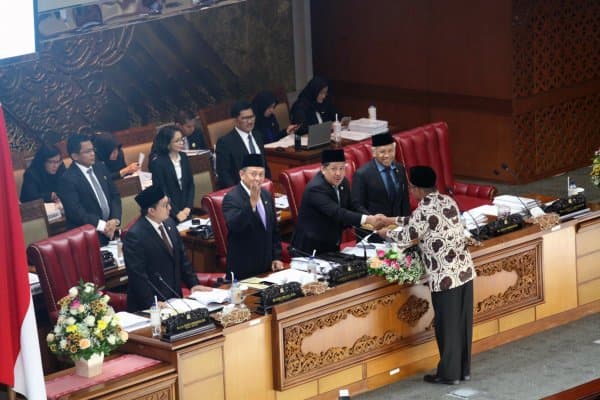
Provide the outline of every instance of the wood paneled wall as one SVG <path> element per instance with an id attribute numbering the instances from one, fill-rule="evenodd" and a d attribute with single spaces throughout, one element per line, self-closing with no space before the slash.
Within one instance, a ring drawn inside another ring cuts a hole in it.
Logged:
<path id="1" fill-rule="evenodd" d="M 341 111 L 356 118 L 366 116 L 369 104 L 376 104 L 380 117 L 403 129 L 442 119 L 449 124 L 455 174 L 468 177 L 514 181 L 509 174 L 495 176 L 493 170 L 506 161 L 524 182 L 588 164 L 594 149 L 600 145 L 600 3 L 586 0 L 561 1 L 507 0 L 494 2 L 427 0 L 423 1 L 383 0 L 368 2 L 357 0 L 312 0 L 313 57 L 315 73 L 329 77 L 336 103 Z"/>

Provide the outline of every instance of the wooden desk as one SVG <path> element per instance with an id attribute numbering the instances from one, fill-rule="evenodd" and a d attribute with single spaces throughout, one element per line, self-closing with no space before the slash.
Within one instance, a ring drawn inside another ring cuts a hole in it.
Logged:
<path id="1" fill-rule="evenodd" d="M 435 367 L 438 355 L 432 327 L 433 312 L 427 285 L 398 286 L 372 276 L 335 287 L 321 296 L 300 298 L 275 307 L 272 315 L 263 316 L 254 314 L 250 321 L 195 338 L 186 339 L 173 345 L 132 334 L 125 349 L 164 360 L 176 360 L 179 379 L 201 373 L 201 381 L 207 379 L 205 367 L 220 381 L 224 379 L 227 400 L 255 398 L 271 400 L 336 398 L 338 389 L 347 388 L 354 394 L 370 390 Z M 562 224 L 554 230 L 542 232 L 534 226 L 486 241 L 483 246 L 471 249 L 478 275 L 474 282 L 474 313 L 473 352 L 477 353 L 600 311 L 600 210 Z M 195 361 L 200 359 L 221 360 L 215 362 L 223 370 L 215 372 L 212 363 L 199 367 Z M 190 351 L 189 364 L 181 356 Z"/>
<path id="2" fill-rule="evenodd" d="M 169 400 L 176 400 L 175 384 L 177 377 L 175 368 L 167 363 L 160 363 L 160 364 L 102 383 L 97 384 L 87 388 L 75 391 L 69 394 L 60 397 L 61 400 L 111 399 L 146 399 L 153 398 Z M 74 368 L 70 368 L 44 377 L 46 381 L 62 376 L 73 373 Z"/>

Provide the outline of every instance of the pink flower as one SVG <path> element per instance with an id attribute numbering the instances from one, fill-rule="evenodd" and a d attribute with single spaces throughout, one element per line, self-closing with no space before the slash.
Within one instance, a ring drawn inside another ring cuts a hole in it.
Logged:
<path id="1" fill-rule="evenodd" d="M 70 308 L 77 308 L 82 304 L 78 301 L 80 300 L 74 300 L 71 304 Z"/>
<path id="2" fill-rule="evenodd" d="M 397 261 L 393 261 L 391 264 L 391 265 L 394 269 L 398 270 L 400 266 Z"/>
<path id="3" fill-rule="evenodd" d="M 409 267 L 411 265 L 412 261 L 412 257 L 409 255 L 407 255 L 405 259 L 406 259 L 406 266 Z"/>
<path id="4" fill-rule="evenodd" d="M 385 254 L 384 250 L 380 250 L 382 249 L 376 251 L 378 252 L 376 253 L 378 258 L 383 259 L 385 255 Z"/>

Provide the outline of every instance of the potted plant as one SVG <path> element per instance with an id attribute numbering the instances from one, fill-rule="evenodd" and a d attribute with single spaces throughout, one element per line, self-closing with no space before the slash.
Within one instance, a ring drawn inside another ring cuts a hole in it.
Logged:
<path id="1" fill-rule="evenodd" d="M 113 309 L 108 304 L 110 297 L 98 290 L 94 283 L 80 281 L 80 285 L 70 288 L 68 295 L 57 301 L 60 308 L 56 324 L 52 332 L 47 335 L 47 342 L 50 349 L 54 354 L 72 359 L 75 363 L 77 375 L 87 377 L 99 375 L 102 371 L 103 357 L 128 340 L 128 334 L 122 328 L 118 318 Z"/>

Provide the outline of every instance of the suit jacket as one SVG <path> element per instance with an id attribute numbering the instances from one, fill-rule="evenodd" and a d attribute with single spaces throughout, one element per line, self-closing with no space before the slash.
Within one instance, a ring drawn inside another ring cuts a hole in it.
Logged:
<path id="1" fill-rule="evenodd" d="M 190 262 L 185 254 L 185 248 L 175 224 L 170 218 L 164 221 L 165 229 L 173 246 L 173 253 L 172 255 L 158 233 L 145 217 L 140 217 L 124 236 L 124 257 L 128 276 L 127 301 L 128 311 L 133 312 L 149 308 L 153 304 L 155 294 L 160 301 L 177 296 L 165 285 L 167 285 L 181 297 L 181 283 L 184 282 L 189 289 L 199 283 Z M 159 276 L 166 282 L 161 282 Z"/>
<path id="2" fill-rule="evenodd" d="M 460 214 L 457 204 L 450 196 L 441 194 L 436 191 L 426 195 L 420 202 L 410 217 L 403 217 L 399 219 L 404 230 L 388 232 L 390 237 L 404 244 L 417 240 L 429 278 L 429 286 L 431 291 L 436 292 L 452 289 L 460 286 L 474 279 L 477 274 L 463 233 L 464 229 L 460 219 Z"/>
<path id="3" fill-rule="evenodd" d="M 237 131 L 234 128 L 232 131 L 218 140 L 216 147 L 216 166 L 218 178 L 218 186 L 221 189 L 233 186 L 240 182 L 239 172 L 241 168 L 244 155 L 250 154 Z M 260 150 L 261 154 L 265 157 L 264 148 L 264 143 L 261 132 L 253 131 L 252 134 Z M 269 180 L 271 177 L 271 173 L 265 158 L 265 175 Z"/>
<path id="4" fill-rule="evenodd" d="M 314 249 L 319 253 L 334 251 L 339 251 L 343 228 L 351 226 L 360 226 L 362 213 L 358 212 L 358 206 L 351 198 L 349 181 L 345 178 L 339 186 L 340 196 L 340 203 L 338 204 L 337 197 L 334 189 L 325 179 L 320 171 L 307 185 L 304 192 L 296 225 L 291 242 L 293 247 L 305 253 L 312 253 Z"/>
<path id="5" fill-rule="evenodd" d="M 59 179 L 59 196 L 62 202 L 64 209 L 68 227 L 72 228 L 88 224 L 97 226 L 99 221 L 102 217 L 101 208 L 93 189 L 91 185 L 74 161 Z M 112 219 L 116 218 L 120 220 L 122 212 L 120 194 L 111 177 L 110 172 L 102 162 L 98 161 L 93 165 L 94 173 L 98 180 L 107 200 L 110 210 L 108 219 Z M 99 237 L 102 245 L 107 243 L 108 238 L 99 231 Z"/>
<path id="6" fill-rule="evenodd" d="M 20 196 L 20 202 L 26 202 L 38 199 L 42 199 L 46 202 L 52 202 L 51 194 L 53 192 L 58 194 L 60 178 L 65 171 L 65 166 L 61 162 L 61 164 L 55 175 L 50 175 L 44 170 L 42 171 L 32 166 L 26 169 L 24 173 Z"/>
<path id="7" fill-rule="evenodd" d="M 196 150 L 205 149 L 207 148 L 205 142 L 204 136 L 202 130 L 198 129 L 195 129 L 191 135 L 187 137 L 187 139 L 189 146 L 189 150 Z"/>
<path id="8" fill-rule="evenodd" d="M 222 208 L 228 231 L 227 268 L 228 273 L 233 271 L 237 279 L 243 279 L 270 271 L 272 261 L 280 259 L 281 251 L 281 243 L 273 198 L 267 190 L 261 189 L 261 200 L 265 209 L 266 229 L 257 211 L 252 211 L 249 195 L 241 184 L 237 184 L 224 198 Z"/>
<path id="9" fill-rule="evenodd" d="M 182 186 L 180 188 L 174 167 L 169 155 L 159 155 L 150 162 L 150 170 L 152 173 L 152 184 L 161 187 L 165 194 L 169 197 L 172 209 L 170 213 L 172 218 L 176 218 L 177 213 L 186 207 L 192 208 L 195 192 L 195 188 L 190 163 L 186 154 L 182 152 L 180 155 L 180 161 L 182 173 Z"/>
<path id="10" fill-rule="evenodd" d="M 380 213 L 389 216 L 406 216 L 410 215 L 410 206 L 408 192 L 408 187 L 405 170 L 403 166 L 394 162 L 392 165 L 392 172 L 396 180 L 399 184 L 397 194 L 393 202 L 390 199 L 384 182 L 379 171 L 375 160 L 371 160 L 356 171 L 353 177 L 352 188 L 352 197 L 359 205 L 361 211 L 365 214 L 376 214 Z"/>

